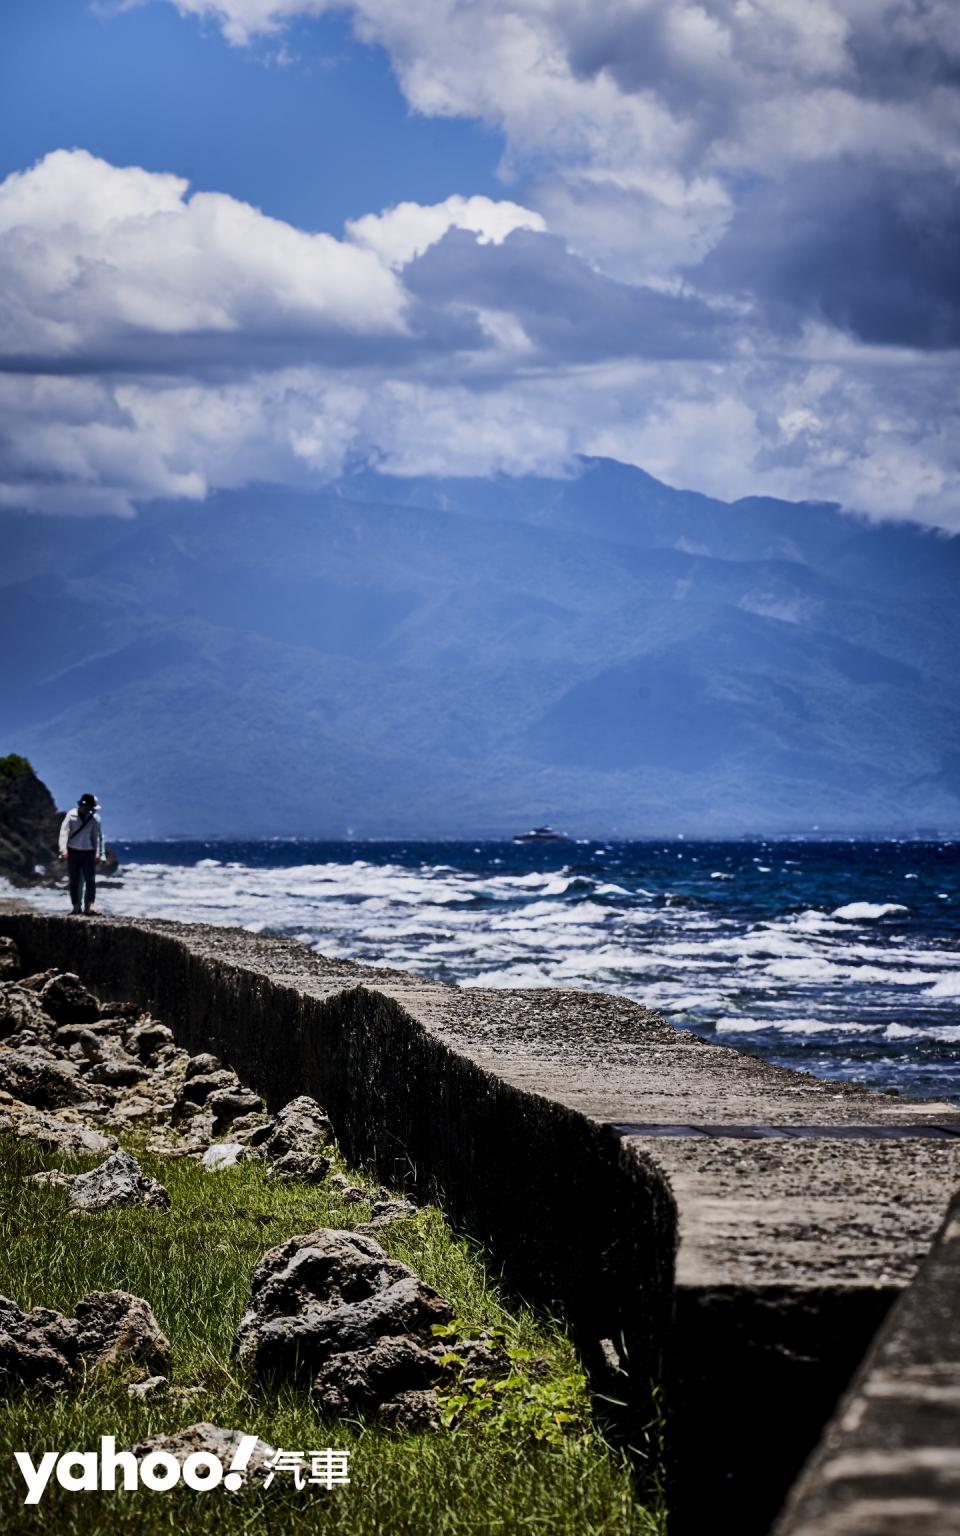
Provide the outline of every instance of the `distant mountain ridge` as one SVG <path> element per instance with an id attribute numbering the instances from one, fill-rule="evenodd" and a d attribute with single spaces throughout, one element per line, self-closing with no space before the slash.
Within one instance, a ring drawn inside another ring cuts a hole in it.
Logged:
<path id="1" fill-rule="evenodd" d="M 960 828 L 960 540 L 905 524 L 872 524 L 825 505 L 751 499 L 731 504 L 671 488 L 627 465 L 591 458 L 572 479 L 399 479 L 364 471 L 311 494 L 263 488 L 217 494 L 206 505 L 150 505 L 132 523 L 1 514 L 0 637 L 8 660 L 0 686 L 5 749 L 28 753 L 65 803 L 90 784 L 104 802 L 110 836 L 479 836 L 515 832 L 540 819 L 597 835 L 728 834 L 781 830 L 908 831 L 919 825 Z"/>

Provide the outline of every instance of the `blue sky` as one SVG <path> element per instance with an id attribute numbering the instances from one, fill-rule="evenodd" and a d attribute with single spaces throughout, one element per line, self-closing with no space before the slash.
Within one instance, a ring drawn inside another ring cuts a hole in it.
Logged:
<path id="1" fill-rule="evenodd" d="M 167 4 L 151 4 L 118 14 L 98 13 L 82 0 L 4 0 L 0 13 L 0 176 L 23 169 L 54 149 L 78 146 L 117 165 L 131 164 L 184 176 L 198 189 L 226 192 L 305 229 L 340 233 L 345 220 L 405 199 L 432 204 L 465 189 L 498 197 L 503 191 L 495 175 L 503 140 L 481 124 L 456 118 L 431 119 L 412 112 L 399 90 L 384 50 L 357 43 L 343 14 L 297 20 L 283 40 L 290 64 L 270 63 L 278 49 L 269 43 L 245 50 L 229 46 L 218 27 L 183 18 Z"/>
<path id="2" fill-rule="evenodd" d="M 408 0 L 6 0 L 0 15 L 0 507 L 123 516 L 156 497 L 192 500 L 248 483 L 321 484 L 364 461 L 398 474 L 570 475 L 582 453 L 618 457 L 670 482 L 730 499 L 751 494 L 833 501 L 869 515 L 960 527 L 960 450 L 958 446 L 960 22 L 952 0 L 603 0 Z"/>

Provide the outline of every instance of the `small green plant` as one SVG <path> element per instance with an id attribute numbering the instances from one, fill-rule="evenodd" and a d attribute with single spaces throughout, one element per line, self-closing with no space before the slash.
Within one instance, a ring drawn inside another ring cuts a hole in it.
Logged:
<path id="1" fill-rule="evenodd" d="M 445 1325 L 434 1325 L 433 1332 L 437 1338 L 481 1339 L 504 1356 L 511 1367 L 501 1376 L 471 1376 L 469 1364 L 456 1352 L 445 1353 L 439 1362 L 453 1374 L 452 1384 L 438 1391 L 442 1424 L 449 1428 L 481 1427 L 485 1432 L 556 1446 L 568 1440 L 588 1440 L 593 1432 L 585 1379 L 581 1371 L 551 1372 L 542 1354 L 509 1341 L 503 1329 L 483 1330 L 460 1319 Z"/>

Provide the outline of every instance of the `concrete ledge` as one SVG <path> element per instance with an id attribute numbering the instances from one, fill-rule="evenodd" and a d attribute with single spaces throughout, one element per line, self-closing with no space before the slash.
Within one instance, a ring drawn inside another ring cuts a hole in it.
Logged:
<path id="1" fill-rule="evenodd" d="M 911 1279 L 941 1221 L 948 1193 L 960 1180 L 960 1113 L 949 1106 L 908 1103 L 789 1072 L 689 1035 L 626 1000 L 585 992 L 464 990 L 421 981 L 405 973 L 321 959 L 297 944 L 222 928 L 0 914 L 0 931 L 15 937 L 31 970 L 56 965 L 78 970 L 108 995 L 135 998 L 156 1011 L 190 1050 L 214 1050 L 274 1104 L 308 1091 L 328 1107 L 346 1155 L 443 1202 L 455 1221 L 486 1245 L 516 1291 L 564 1313 L 599 1391 L 627 1399 L 622 1428 L 634 1442 L 657 1407 L 651 1384 L 666 1375 L 675 1531 L 734 1530 L 742 1536 L 764 1533 L 891 1302 Z"/>
<path id="2" fill-rule="evenodd" d="M 955 1198 L 937 1240 L 913 1283 L 893 1308 L 775 1526 L 776 1536 L 904 1536 L 955 1536 L 960 1530 L 960 1199 Z"/>

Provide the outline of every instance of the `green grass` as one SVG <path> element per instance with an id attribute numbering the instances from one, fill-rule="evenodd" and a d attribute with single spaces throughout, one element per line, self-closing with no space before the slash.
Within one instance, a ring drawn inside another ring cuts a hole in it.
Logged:
<path id="1" fill-rule="evenodd" d="M 269 1182 L 257 1163 L 207 1175 L 196 1162 L 153 1160 L 134 1136 L 121 1139 L 172 1193 L 170 1213 L 141 1210 L 69 1216 L 63 1191 L 27 1184 L 23 1176 L 44 1166 L 73 1171 L 98 1160 L 70 1161 L 43 1154 L 33 1144 L 0 1137 L 0 1291 L 25 1307 L 41 1304 L 69 1312 L 88 1290 L 121 1288 L 148 1299 L 173 1346 L 172 1384 L 203 1389 L 187 1406 L 163 1399 L 141 1404 L 130 1400 L 125 1386 L 143 1372 L 92 1373 L 58 1398 L 22 1395 L 0 1403 L 0 1527 L 4 1532 L 111 1533 L 278 1532 L 318 1531 L 350 1536 L 502 1536 L 529 1532 L 565 1536 L 658 1536 L 664 1524 L 654 1478 L 648 1508 L 642 1507 L 627 1464 L 592 1424 L 585 1382 L 568 1339 L 556 1323 L 530 1310 L 508 1306 L 474 1245 L 455 1235 L 434 1207 L 376 1234 L 384 1247 L 446 1296 L 467 1325 L 500 1330 L 515 1362 L 509 1388 L 447 1403 L 449 1427 L 410 1435 L 351 1420 L 318 1420 L 302 1387 L 263 1387 L 246 1380 L 230 1361 L 231 1342 L 261 1253 L 290 1236 L 324 1226 L 349 1228 L 369 1217 L 367 1206 L 347 1205 L 329 1185 L 310 1187 Z M 306 1452 L 330 1446 L 351 1451 L 349 1488 L 295 1490 L 289 1477 L 240 1493 L 65 1492 L 51 1479 L 39 1506 L 23 1507 L 24 1484 L 11 1452 L 98 1449 L 101 1434 L 115 1434 L 118 1447 L 203 1419 L 259 1435 L 276 1447 Z"/>

